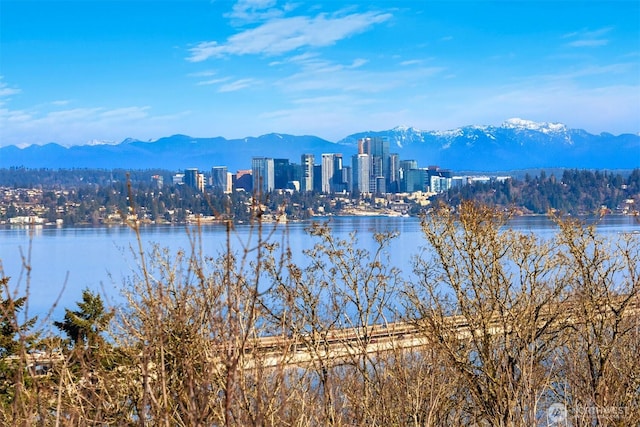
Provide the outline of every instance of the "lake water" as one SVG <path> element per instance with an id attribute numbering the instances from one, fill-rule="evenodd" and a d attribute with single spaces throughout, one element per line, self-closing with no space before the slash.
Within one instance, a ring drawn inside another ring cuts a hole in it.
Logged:
<path id="1" fill-rule="evenodd" d="M 24 294 L 27 284 L 27 279 L 21 257 L 30 257 L 31 274 L 29 280 L 30 303 L 29 314 L 45 315 L 59 297 L 59 304 L 54 311 L 54 318 L 61 319 L 65 307 L 74 308 L 84 288 L 99 291 L 115 304 L 120 300 L 119 292 L 126 277 L 131 276 L 136 267 L 131 256 L 131 248 L 136 246 L 136 234 L 126 226 L 100 227 L 36 227 L 28 228 L 22 227 L 0 226 L 0 259 L 5 275 L 10 276 L 12 289 L 18 288 L 20 294 Z M 411 257 L 418 254 L 425 243 L 420 228 L 420 221 L 416 218 L 362 217 L 334 217 L 329 220 L 320 218 L 319 222 L 328 222 L 335 236 L 346 238 L 352 231 L 357 231 L 358 246 L 372 251 L 376 246 L 372 236 L 374 232 L 397 231 L 400 235 L 393 240 L 387 251 L 392 265 L 397 266 L 409 277 L 411 268 Z M 146 249 L 155 244 L 169 248 L 173 252 L 189 248 L 189 233 L 193 233 L 194 227 L 176 226 L 146 226 L 141 228 L 141 239 Z M 301 250 L 311 248 L 316 241 L 305 232 L 312 222 L 295 222 L 285 225 L 279 225 L 272 240 L 280 242 L 284 237 L 294 253 L 295 261 L 304 264 L 305 260 Z M 555 233 L 555 226 L 546 216 L 517 217 L 510 222 L 511 228 L 550 237 Z M 203 252 L 208 255 L 218 254 L 225 248 L 226 230 L 223 225 L 204 225 L 201 229 Z M 610 216 L 602 219 L 597 226 L 600 233 L 613 235 L 623 232 L 640 232 L 640 223 L 631 216 Z M 234 247 L 240 248 L 239 242 L 246 242 L 254 234 L 249 225 L 237 225 L 232 240 Z M 270 230 L 273 225 L 266 224 L 265 228 Z"/>

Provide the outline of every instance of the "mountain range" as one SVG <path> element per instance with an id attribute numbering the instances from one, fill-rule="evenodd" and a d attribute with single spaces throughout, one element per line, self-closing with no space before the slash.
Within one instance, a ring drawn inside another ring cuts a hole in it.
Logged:
<path id="1" fill-rule="evenodd" d="M 419 166 L 437 165 L 454 170 L 477 171 L 512 170 L 534 168 L 626 169 L 640 168 L 640 134 L 591 134 L 581 129 L 570 129 L 560 123 L 540 123 L 519 119 L 509 119 L 499 126 L 468 126 L 446 131 L 422 131 L 412 127 L 400 126 L 386 131 L 367 131 L 350 135 L 337 142 L 332 142 L 313 136 L 297 136 L 274 133 L 261 136 L 229 140 L 222 137 L 199 138 L 184 135 L 175 135 L 151 141 L 142 141 L 129 138 L 117 144 L 95 142 L 67 147 L 54 143 L 19 148 L 15 146 L 0 147 L 0 168 L 17 167 L 63 169 L 75 168 L 130 169 L 161 168 L 171 170 L 179 170 L 192 167 L 208 170 L 213 166 L 224 165 L 231 171 L 250 168 L 252 156 L 287 158 L 298 164 L 302 153 L 315 154 L 317 165 L 322 153 L 342 153 L 346 164 L 351 164 L 350 156 L 357 152 L 357 139 L 365 137 L 384 137 L 390 142 L 390 153 L 398 153 L 401 160 L 409 159 L 417 160 Z"/>

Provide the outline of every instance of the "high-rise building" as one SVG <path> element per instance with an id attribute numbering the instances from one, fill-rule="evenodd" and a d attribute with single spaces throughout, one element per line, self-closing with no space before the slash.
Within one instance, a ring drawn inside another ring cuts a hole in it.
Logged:
<path id="1" fill-rule="evenodd" d="M 417 161 L 413 160 L 403 160 L 399 162 L 399 191 L 404 192 L 409 192 L 408 188 L 407 183 L 408 172 L 413 169 L 418 169 Z"/>
<path id="2" fill-rule="evenodd" d="M 349 193 L 353 191 L 352 174 L 352 167 L 343 165 L 342 170 L 342 184 L 345 190 Z"/>
<path id="3" fill-rule="evenodd" d="M 316 192 L 321 192 L 322 190 L 322 166 L 320 165 L 314 165 L 313 168 L 313 191 Z"/>
<path id="4" fill-rule="evenodd" d="M 362 193 L 370 193 L 370 167 L 371 163 L 369 154 L 357 154 L 352 157 L 352 183 L 353 191 L 358 191 Z"/>
<path id="5" fill-rule="evenodd" d="M 404 172 L 405 174 L 405 184 L 406 188 L 405 191 L 408 192 L 427 191 L 429 183 L 428 170 L 423 168 L 421 169 L 410 169 Z"/>
<path id="6" fill-rule="evenodd" d="M 301 191 L 306 192 L 313 191 L 314 173 L 314 154 L 301 154 Z"/>
<path id="7" fill-rule="evenodd" d="M 322 154 L 321 172 L 322 180 L 322 184 L 321 191 L 325 193 L 343 192 L 346 188 L 346 184 L 343 178 L 343 158 L 341 153 L 331 153 L 329 154 Z"/>
<path id="8" fill-rule="evenodd" d="M 387 185 L 391 180 L 389 173 L 390 167 L 389 143 L 386 139 L 378 137 L 367 137 L 358 140 L 358 154 L 369 154 L 371 164 L 369 180 L 372 192 L 385 193 Z M 385 185 L 378 185 L 383 182 Z"/>
<path id="9" fill-rule="evenodd" d="M 289 163 L 289 159 L 274 159 L 274 189 L 286 189 L 289 182 L 294 181 L 294 174 L 293 165 Z"/>
<path id="10" fill-rule="evenodd" d="M 399 154 L 395 153 L 390 154 L 389 163 L 388 182 L 386 183 L 387 187 L 387 191 L 391 193 L 396 193 L 400 191 L 400 167 Z"/>
<path id="11" fill-rule="evenodd" d="M 197 182 L 198 168 L 189 168 L 184 171 L 184 184 L 188 186 L 193 188 L 197 188 Z"/>
<path id="12" fill-rule="evenodd" d="M 204 191 L 204 175 L 198 172 L 198 168 L 190 168 L 185 170 L 184 177 L 184 184 L 201 192 Z"/>
<path id="13" fill-rule="evenodd" d="M 275 188 L 274 179 L 274 161 L 272 158 L 258 157 L 253 157 L 252 162 L 253 191 L 257 193 L 266 193 L 271 192 Z"/>
<path id="14" fill-rule="evenodd" d="M 228 178 L 227 180 L 228 171 L 226 166 L 213 166 L 211 172 L 211 181 L 212 189 L 216 191 L 220 191 L 227 192 L 228 190 Z"/>
<path id="15" fill-rule="evenodd" d="M 324 193 L 329 193 L 333 191 L 334 187 L 334 175 L 335 171 L 334 154 L 322 154 L 321 171 L 321 183 L 322 181 L 321 191 Z"/>

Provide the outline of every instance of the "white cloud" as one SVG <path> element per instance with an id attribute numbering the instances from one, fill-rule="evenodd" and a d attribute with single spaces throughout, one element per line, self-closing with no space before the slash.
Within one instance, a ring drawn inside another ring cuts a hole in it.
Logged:
<path id="1" fill-rule="evenodd" d="M 231 92 L 240 90 L 256 84 L 258 82 L 253 79 L 240 79 L 227 84 L 223 85 L 219 88 L 218 92 L 224 93 L 227 92 Z"/>
<path id="2" fill-rule="evenodd" d="M 214 79 L 203 81 L 198 82 L 197 85 L 201 86 L 208 85 L 213 85 L 217 84 L 222 83 L 229 80 L 229 77 L 226 77 L 222 78 Z"/>
<path id="3" fill-rule="evenodd" d="M 3 76 L 0 76 L 0 98 L 4 97 L 8 97 L 22 92 L 19 88 L 11 87 L 4 82 L 3 80 Z"/>
<path id="4" fill-rule="evenodd" d="M 606 27 L 593 31 L 583 30 L 566 34 L 562 37 L 566 39 L 572 39 L 572 41 L 568 42 L 566 46 L 573 47 L 600 47 L 608 44 L 609 40 L 602 37 L 614 29 L 611 27 Z"/>
<path id="5" fill-rule="evenodd" d="M 568 46 L 575 47 L 597 47 L 604 46 L 608 44 L 608 40 L 604 39 L 581 39 L 583 40 L 578 40 L 568 43 Z"/>
<path id="6" fill-rule="evenodd" d="M 417 65 L 422 63 L 422 61 L 420 60 L 408 60 L 400 62 L 400 65 L 404 66 Z"/>
<path id="7" fill-rule="evenodd" d="M 442 73 L 445 69 L 441 67 L 426 67 L 395 69 L 388 71 L 367 71 L 359 69 L 354 69 L 330 63 L 322 63 L 303 68 L 301 71 L 281 80 L 276 84 L 288 92 L 301 93 L 308 91 L 329 91 L 365 93 L 379 93 L 389 90 L 423 84 L 430 78 Z"/>
<path id="8" fill-rule="evenodd" d="M 213 76 L 217 74 L 216 71 L 212 70 L 206 70 L 204 71 L 190 73 L 186 76 L 191 77 L 209 77 Z"/>
<path id="9" fill-rule="evenodd" d="M 285 10 L 281 10 L 275 7 L 277 3 L 276 0 L 239 0 L 233 7 L 232 12 L 225 16 L 241 22 L 253 22 L 268 19 L 272 19 L 283 15 L 284 11 L 289 9 L 289 6 L 285 6 Z"/>
<path id="10" fill-rule="evenodd" d="M 213 57 L 222 57 L 230 55 L 261 55 L 274 56 L 297 50 L 304 47 L 322 47 L 329 46 L 340 40 L 365 31 L 372 26 L 390 19 L 391 15 L 387 13 L 368 12 L 366 13 L 355 13 L 342 16 L 334 15 L 320 14 L 313 18 L 300 16 L 288 18 L 279 18 L 270 20 L 259 26 L 233 35 L 224 44 L 213 41 L 202 42 L 190 50 L 191 55 L 186 59 L 192 62 L 200 62 Z"/>
<path id="11" fill-rule="evenodd" d="M 356 58 L 352 63 L 349 68 L 358 68 L 364 65 L 369 62 L 368 60 L 360 58 Z"/>

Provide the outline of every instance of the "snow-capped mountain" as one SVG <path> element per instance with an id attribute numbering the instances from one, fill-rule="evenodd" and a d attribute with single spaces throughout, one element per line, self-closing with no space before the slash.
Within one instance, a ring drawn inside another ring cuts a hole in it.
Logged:
<path id="1" fill-rule="evenodd" d="M 401 160 L 415 159 L 420 166 L 436 165 L 455 170 L 475 170 L 484 171 L 535 168 L 631 169 L 640 167 L 640 134 L 613 135 L 609 133 L 594 135 L 580 129 L 571 129 L 560 123 L 541 123 L 520 119 L 510 119 L 498 126 L 473 125 L 449 130 L 421 130 L 408 126 L 399 126 L 389 130 L 359 132 L 334 143 L 317 137 L 274 134 L 231 140 L 222 137 L 210 138 L 199 138 L 183 135 L 176 135 L 152 141 L 141 141 L 129 138 L 116 145 L 102 143 L 67 147 L 52 143 L 41 146 L 34 145 L 23 148 L 12 146 L 0 148 L 0 167 L 24 166 L 34 168 L 124 168 L 133 169 L 160 168 L 178 170 L 194 166 L 206 170 L 215 165 L 227 165 L 230 171 L 250 168 L 252 156 L 260 156 L 289 159 L 292 163 L 299 163 L 301 154 L 310 152 L 316 156 L 316 164 L 320 163 L 321 153 L 342 153 L 345 165 L 351 165 L 351 156 L 357 152 L 357 140 L 364 137 L 384 137 L 390 142 L 390 152 L 399 154 Z"/>
<path id="2" fill-rule="evenodd" d="M 405 126 L 400 126 L 389 130 L 362 132 L 348 136 L 338 143 L 354 145 L 358 139 L 365 137 L 384 137 L 390 142 L 390 151 L 399 153 L 402 159 L 415 159 L 422 165 L 436 164 L 448 168 L 470 170 L 495 170 L 554 167 L 615 169 L 640 167 L 640 136 L 632 134 L 614 135 L 607 133 L 594 135 L 580 129 L 571 129 L 560 123 L 535 122 L 516 118 L 507 120 L 499 126 L 489 126 L 473 125 L 449 130 L 425 131 Z"/>

